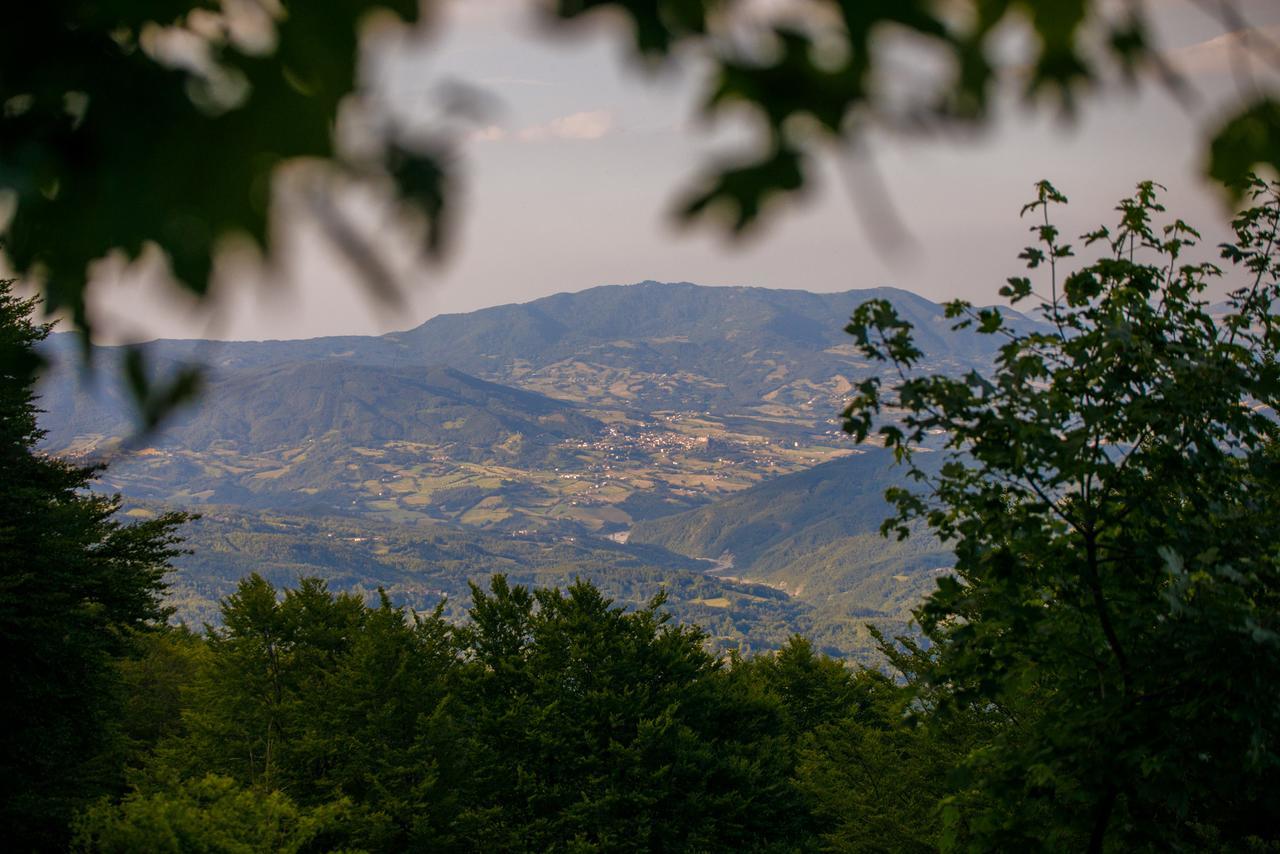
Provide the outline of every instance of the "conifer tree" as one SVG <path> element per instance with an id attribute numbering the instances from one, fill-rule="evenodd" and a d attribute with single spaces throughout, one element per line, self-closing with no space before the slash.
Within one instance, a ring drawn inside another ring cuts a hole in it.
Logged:
<path id="1" fill-rule="evenodd" d="M 175 529 L 186 517 L 174 513 L 127 526 L 116 520 L 120 498 L 91 494 L 86 490 L 100 469 L 50 457 L 37 450 L 42 436 L 32 379 L 36 345 L 48 335 L 51 327 L 30 322 L 36 302 L 15 297 L 11 282 L 0 282 L 0 644 L 5 651 L 0 660 L 0 824 L 6 828 L 7 843 L 21 849 L 54 847 L 64 840 L 72 811 L 111 785 L 117 773 L 110 758 L 120 681 L 114 661 L 128 652 L 130 633 L 161 623 L 165 615 L 160 599 L 169 559 L 177 553 Z"/>

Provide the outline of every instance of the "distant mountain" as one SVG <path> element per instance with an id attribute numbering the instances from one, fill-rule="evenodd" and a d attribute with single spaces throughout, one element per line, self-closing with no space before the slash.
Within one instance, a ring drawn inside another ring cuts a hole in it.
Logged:
<path id="1" fill-rule="evenodd" d="M 415 362 L 443 363 L 474 373 L 486 365 L 502 371 L 509 362 L 543 363 L 582 354 L 582 349 L 624 339 L 702 345 L 715 341 L 738 341 L 739 346 L 817 349 L 849 343 L 842 329 L 853 308 L 868 299 L 887 299 L 916 327 L 923 350 L 933 358 L 964 357 L 991 351 L 990 339 L 970 332 L 953 336 L 941 305 L 908 291 L 888 286 L 823 294 L 799 290 L 647 281 L 629 285 L 607 285 L 464 313 L 439 315 L 410 330 L 378 336 L 337 336 L 277 341 L 228 341 L 159 339 L 146 346 L 166 359 L 201 362 L 216 368 L 241 368 L 338 358 L 375 364 Z M 73 349 L 71 334 L 54 334 L 57 349 Z M 1014 324 L 1033 322 L 1016 311 L 1003 309 Z"/>
<path id="2" fill-rule="evenodd" d="M 81 384 L 72 337 L 55 334 L 45 345 L 57 366 L 41 383 L 46 449 L 86 459 L 111 458 L 100 487 L 139 500 L 244 514 L 220 529 L 202 526 L 183 582 L 205 609 L 226 585 L 214 580 L 253 568 L 285 574 L 316 570 L 339 579 L 349 558 L 360 584 L 403 584 L 408 597 L 427 574 L 455 597 L 467 575 L 536 566 L 554 574 L 607 572 L 632 599 L 643 591 L 621 581 L 631 571 L 649 595 L 663 579 L 689 587 L 683 607 L 718 637 L 771 638 L 802 630 L 834 650 L 867 650 L 864 621 L 902 629 L 909 609 L 951 561 L 945 549 L 923 535 L 897 544 L 874 533 L 887 511 L 879 495 L 902 476 L 875 447 L 858 447 L 839 429 L 838 412 L 855 384 L 886 369 L 863 358 L 843 329 L 853 308 L 869 298 L 886 298 L 916 329 L 925 371 L 950 372 L 989 368 L 999 340 L 971 332 L 953 333 L 942 306 L 904 291 L 885 288 L 831 294 L 648 282 L 598 288 L 431 320 L 414 329 L 382 336 L 260 342 L 155 341 L 145 347 L 160 372 L 194 361 L 206 365 L 208 385 L 200 400 L 157 433 L 133 444 L 132 410 L 117 386 L 119 348 L 96 353 L 97 384 Z M 421 541 L 450 525 L 458 530 L 445 552 L 422 551 Z M 369 554 L 357 531 L 377 526 L 389 551 Z M 392 569 L 413 564 L 413 577 L 397 580 Z M 1014 327 L 1034 322 L 1010 311 Z"/>
<path id="3" fill-rule="evenodd" d="M 938 357 L 989 351 L 980 335 L 952 336 L 941 306 L 907 291 L 889 287 L 821 294 L 804 291 L 745 287 L 717 287 L 648 281 L 632 285 L 604 286 L 461 314 L 439 316 L 410 331 L 386 336 L 434 359 L 449 353 L 471 365 L 522 360 L 536 363 L 583 355 L 583 348 L 619 341 L 647 341 L 656 345 L 650 356 L 662 355 L 665 344 L 691 346 L 670 348 L 672 354 L 733 342 L 732 348 L 747 352 L 759 349 L 802 349 L 819 351 L 850 342 L 842 329 L 852 310 L 866 299 L 888 299 L 919 331 L 924 350 Z"/>
<path id="4" fill-rule="evenodd" d="M 426 519 L 516 530 L 531 528 L 613 533 L 647 519 L 687 510 L 751 485 L 822 462 L 852 448 L 835 417 L 854 384 L 885 369 L 863 359 L 842 329 L 850 312 L 866 298 L 887 298 L 916 328 L 926 370 L 957 371 L 988 366 L 998 341 L 970 332 L 952 333 L 941 306 L 904 291 L 885 288 L 835 294 L 647 282 L 628 286 L 609 286 L 434 319 L 410 331 L 382 336 L 263 342 L 158 341 L 148 345 L 152 362 L 163 371 L 193 359 L 208 364 L 207 393 L 144 447 L 113 465 L 105 485 L 136 497 L 363 515 L 398 521 Z M 78 386 L 71 338 L 54 335 L 47 346 L 62 362 L 41 386 L 49 450 L 99 457 L 132 433 L 131 409 L 112 380 L 120 351 L 107 347 L 97 355 L 98 384 L 89 390 Z M 1013 325 L 1032 322 L 1011 312 Z"/>
<path id="5" fill-rule="evenodd" d="M 232 342 L 159 340 L 146 345 L 153 358 L 163 363 L 195 362 L 207 365 L 215 375 L 286 364 L 341 360 L 357 364 L 399 367 L 446 365 L 488 380 L 521 386 L 578 401 L 659 408 L 746 409 L 807 403 L 817 391 L 825 400 L 848 392 L 848 379 L 875 369 L 861 358 L 843 328 L 855 306 L 871 298 L 888 299 L 913 326 L 927 361 L 941 369 L 959 369 L 989 360 L 999 342 L 972 332 L 953 333 L 942 306 L 899 288 L 879 288 L 827 294 L 748 287 L 722 287 L 645 282 L 633 285 L 605 286 L 461 314 L 440 315 L 413 329 L 381 336 L 347 336 L 294 341 Z M 1012 326 L 1029 325 L 1034 321 L 1007 310 Z"/>
<path id="6" fill-rule="evenodd" d="M 745 287 L 714 287 L 646 282 L 634 285 L 602 287 L 463 314 L 439 316 L 408 332 L 387 336 L 429 362 L 446 362 L 477 375 L 580 400 L 656 408 L 761 411 L 774 416 L 778 407 L 799 406 L 811 412 L 815 395 L 826 403 L 848 392 L 852 378 L 877 369 L 865 362 L 843 330 L 849 315 L 863 300 L 887 298 L 916 329 L 919 345 L 940 369 L 960 369 L 990 359 L 997 342 L 971 332 L 954 334 L 941 306 L 906 291 L 884 288 L 827 294 Z M 1013 325 L 1032 322 L 1011 312 Z"/>
<path id="7" fill-rule="evenodd" d="M 603 424 L 579 412 L 575 406 L 536 393 L 488 382 L 447 367 L 410 368 L 377 366 L 328 359 L 236 372 L 213 384 L 196 408 L 187 410 L 165 431 L 161 447 L 211 447 L 219 443 L 233 444 L 243 451 L 267 451 L 337 435 L 348 445 L 365 446 L 395 441 L 439 445 L 460 459 L 479 458 L 517 434 L 529 439 L 558 441 L 571 437 L 589 437 L 601 431 Z"/>

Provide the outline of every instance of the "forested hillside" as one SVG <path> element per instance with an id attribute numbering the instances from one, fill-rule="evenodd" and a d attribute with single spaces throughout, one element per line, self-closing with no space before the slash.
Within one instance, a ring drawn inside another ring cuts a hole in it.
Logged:
<path id="1" fill-rule="evenodd" d="M 445 618 L 463 620 L 471 603 L 470 583 L 484 585 L 496 574 L 529 587 L 567 587 L 578 579 L 590 579 L 603 593 L 626 607 L 640 608 L 662 592 L 667 600 L 663 610 L 681 623 L 702 627 L 711 650 L 747 654 L 780 648 L 796 632 L 819 637 L 828 655 L 869 660 L 876 654 L 861 624 L 821 626 L 810 603 L 765 584 L 718 578 L 712 571 L 714 565 L 653 546 L 555 535 L 514 537 L 452 526 L 401 526 L 385 523 L 354 522 L 340 517 L 290 516 L 275 512 L 211 506 L 182 529 L 189 553 L 176 558 L 167 601 L 175 610 L 171 619 L 193 628 L 221 622 L 220 603 L 243 577 L 255 572 L 279 587 L 291 586 L 304 577 L 324 578 L 333 591 L 351 594 L 367 602 L 376 602 L 381 591 L 396 605 L 427 613 L 439 606 Z M 133 505 L 125 511 L 131 519 L 155 518 L 160 505 Z"/>
<path id="2" fill-rule="evenodd" d="M 796 590 L 803 582 L 787 573 L 800 570 L 796 558 L 839 539 L 879 533 L 881 524 L 888 515 L 884 489 L 897 482 L 901 472 L 890 451 L 869 447 L 798 473 L 779 477 L 699 509 L 640 523 L 633 529 L 629 542 L 657 544 L 676 552 L 706 559 L 731 561 L 733 568 L 774 580 Z M 907 547 L 920 553 L 923 561 L 946 561 L 947 550 L 926 538 Z M 921 452 L 921 466 L 930 467 L 930 451 Z"/>
<path id="3" fill-rule="evenodd" d="M 669 622 L 660 599 L 636 611 L 615 607 L 588 583 L 532 592 L 496 576 L 489 589 L 474 589 L 468 621 L 461 627 L 428 612 L 409 619 L 384 601 L 371 607 L 355 596 L 333 594 L 317 579 L 304 579 L 283 594 L 256 575 L 244 579 L 224 602 L 221 627 L 204 638 L 174 630 L 147 636 L 121 675 L 127 695 L 118 750 L 135 786 L 122 800 L 100 800 L 76 822 L 76 845 L 103 851 L 146 850 L 159 835 L 180 849 L 439 851 L 815 851 L 831 820 L 821 815 L 822 804 L 836 805 L 824 777 L 838 766 L 805 749 L 815 734 L 853 715 L 873 739 L 876 727 L 892 722 L 901 689 L 875 672 L 854 673 L 794 639 L 775 657 L 718 659 L 706 651 L 699 630 Z M 935 780 L 914 792 L 892 787 L 923 804 L 940 783 Z M 912 830 L 928 839 L 928 826 Z"/>

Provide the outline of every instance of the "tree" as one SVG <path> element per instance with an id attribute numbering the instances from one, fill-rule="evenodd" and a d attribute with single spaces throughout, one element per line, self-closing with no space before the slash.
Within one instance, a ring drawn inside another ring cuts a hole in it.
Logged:
<path id="1" fill-rule="evenodd" d="M 283 593 L 252 575 L 223 604 L 224 626 L 208 632 L 176 721 L 132 777 L 133 790 L 119 802 L 103 798 L 77 825 L 78 840 L 88 849 L 119 847 L 147 838 L 187 840 L 207 823 L 211 840 L 234 839 L 248 846 L 283 835 L 281 821 L 307 834 L 312 849 L 409 850 L 811 850 L 818 839 L 804 800 L 793 781 L 798 744 L 818 721 L 840 720 L 861 696 L 846 669 L 796 640 L 780 662 L 718 661 L 705 650 L 698 630 L 673 626 L 653 606 L 631 612 L 614 605 L 593 586 L 579 581 L 566 590 L 528 590 L 495 576 L 487 593 L 476 588 L 468 625 L 450 627 L 439 615 L 409 615 L 382 599 L 375 608 L 310 578 Z M 279 812 L 250 811 L 238 822 L 229 818 L 247 797 L 279 804 Z"/>
<path id="2" fill-rule="evenodd" d="M 489 593 L 473 588 L 472 622 L 461 630 L 461 641 L 473 661 L 458 699 L 473 719 L 476 800 L 472 804 L 471 847 L 523 851 L 608 850 L 631 851 L 674 850 L 726 851 L 804 850 L 804 809 L 789 779 L 791 758 L 779 701 L 746 674 L 725 668 L 702 648 L 703 637 L 697 629 L 669 625 L 655 603 L 630 613 L 608 601 L 593 585 L 578 581 L 565 590 L 528 590 L 496 576 Z"/>
<path id="3" fill-rule="evenodd" d="M 180 750 L 185 759 L 248 784 L 270 790 L 301 781 L 305 772 L 283 758 L 307 726 L 318 700 L 317 694 L 336 662 L 348 653 L 366 617 L 364 602 L 352 595 L 332 596 L 321 579 L 306 578 L 280 602 L 275 587 L 255 573 L 242 580 L 235 592 L 224 601 L 222 610 L 223 626 L 208 633 L 209 658 L 192 687 L 193 701 L 186 720 L 191 739 Z"/>
<path id="4" fill-rule="evenodd" d="M 1221 306 L 1209 305 L 1206 289 L 1225 273 L 1212 262 L 1194 259 L 1198 234 L 1180 219 L 1160 225 L 1159 186 L 1147 182 L 1119 206 L 1120 223 L 1083 236 L 1095 259 L 1064 277 L 1059 271 L 1076 252 L 1053 225 L 1049 210 L 1067 199 L 1046 182 L 1022 213 L 1033 216 L 1037 242 L 1020 256 L 1048 281 L 1034 313 L 1042 325 L 1025 333 L 1009 329 L 1004 312 L 955 303 L 948 308 L 958 325 L 1005 338 L 991 376 L 921 376 L 911 370 L 920 354 L 906 325 L 883 300 L 860 305 L 848 327 L 866 356 L 896 367 L 902 380 L 885 390 L 877 377 L 864 381 L 845 413 L 846 428 L 861 440 L 874 433 L 882 406 L 900 407 L 902 418 L 877 430 L 925 490 L 891 490 L 898 513 L 885 527 L 902 533 L 908 520 L 923 519 L 956 549 L 956 566 L 916 614 L 934 648 L 917 684 L 947 705 L 998 718 L 992 738 L 966 755 L 957 792 L 943 803 L 950 847 L 1104 849 L 1216 847 L 1233 850 L 1276 839 L 1280 771 L 1280 459 L 1275 406 L 1280 385 L 1280 328 L 1271 310 L 1280 296 L 1280 186 L 1254 179 L 1244 188 L 1254 203 L 1234 220 L 1235 240 L 1221 247 L 1222 258 L 1244 279 Z M 1017 302 L 1034 298 L 1032 279 L 1014 276 L 1000 293 Z M 916 462 L 929 453 L 945 456 L 933 475 Z M 945 432 L 945 447 L 927 451 L 934 431 Z"/>
<path id="5" fill-rule="evenodd" d="M 895 678 L 864 667 L 852 681 L 858 700 L 814 728 L 800 744 L 797 779 L 808 800 L 827 850 L 856 851 L 937 851 L 946 831 L 938 806 L 956 793 L 955 769 L 968 753 L 990 742 L 996 717 L 991 710 L 940 702 L 946 694 L 925 684 L 921 678 L 931 667 L 937 648 L 927 650 L 909 636 L 892 643 L 873 627 L 872 632 Z"/>
<path id="6" fill-rule="evenodd" d="M 382 597 L 374 608 L 352 594 L 334 593 L 318 578 L 304 578 L 283 593 L 254 573 L 240 582 L 235 593 L 222 602 L 222 624 L 207 631 L 195 673 L 185 687 L 180 717 L 134 778 L 135 790 L 122 804 L 96 807 L 93 826 L 135 825 L 137 810 L 171 809 L 170 798 L 187 799 L 186 789 L 211 776 L 234 787 L 233 796 L 280 797 L 303 813 L 341 813 L 341 825 L 326 831 L 326 844 L 363 850 L 450 849 L 460 802 L 469 790 L 464 740 L 455 734 L 448 698 L 458 664 L 450 626 L 438 614 L 409 616 Z M 182 820 L 195 828 L 199 814 Z"/>
<path id="7" fill-rule="evenodd" d="M 181 854 L 204 851 L 213 854 L 269 854 L 334 849 L 324 843 L 349 820 L 344 802 L 337 802 L 312 810 L 301 809 L 279 790 L 265 793 L 242 787 L 232 779 L 211 774 L 197 779 L 176 782 L 168 789 L 146 793 L 135 790 L 117 807 L 101 801 L 76 820 L 75 850 L 102 852 L 126 852 L 147 851 Z"/>
<path id="8" fill-rule="evenodd" d="M 202 637 L 184 625 L 170 626 L 134 633 L 130 636 L 131 656 L 117 661 L 120 678 L 120 691 L 123 701 L 118 723 L 120 739 L 120 763 L 125 769 L 126 778 L 146 764 L 157 745 L 179 736 L 184 730 L 183 719 L 189 705 L 189 687 L 204 663 L 206 648 Z"/>
<path id="9" fill-rule="evenodd" d="M 812 642 L 799 636 L 794 636 L 773 655 L 757 657 L 738 666 L 758 669 L 765 685 L 781 700 L 784 718 L 794 739 L 821 726 L 842 719 L 867 699 L 858 682 L 842 661 L 815 654 Z"/>
<path id="10" fill-rule="evenodd" d="M 0 501 L 0 636 L 5 650 L 0 675 L 0 817 L 16 847 L 51 847 L 65 840 L 65 829 L 72 810 L 117 782 L 118 771 L 103 759 L 112 753 L 121 679 L 115 661 L 130 652 L 130 635 L 161 623 L 166 614 L 160 602 L 169 560 L 177 554 L 175 530 L 187 517 L 177 512 L 127 526 L 116 520 L 120 499 L 85 492 L 99 468 L 79 466 L 41 454 L 36 447 L 43 434 L 36 422 L 38 412 L 29 377 L 19 366 L 32 362 L 34 346 L 48 334 L 48 327 L 31 323 L 34 301 L 14 298 L 10 282 L 0 282 Z"/>

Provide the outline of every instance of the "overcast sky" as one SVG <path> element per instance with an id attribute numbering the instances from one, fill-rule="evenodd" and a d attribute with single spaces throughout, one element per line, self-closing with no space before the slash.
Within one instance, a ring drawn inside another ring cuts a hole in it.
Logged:
<path id="1" fill-rule="evenodd" d="M 1189 0 L 1150 3 L 1169 55 L 1191 75 L 1203 98 L 1191 111 L 1150 83 L 1136 94 L 1116 88 L 1089 99 L 1081 120 L 1072 125 L 1010 107 L 990 131 L 974 139 L 873 139 L 871 149 L 876 168 L 911 239 L 897 250 L 886 246 L 882 230 L 866 225 L 886 218 L 834 155 L 828 159 L 806 204 L 789 210 L 749 243 L 732 244 L 710 228 L 676 229 L 669 215 L 674 200 L 711 153 L 741 141 L 732 129 L 711 134 L 696 121 L 700 75 L 689 69 L 654 76 L 628 63 L 616 34 L 592 32 L 552 37 L 528 21 L 526 4 L 512 0 L 469 0 L 455 4 L 431 40 L 396 52 L 369 72 L 402 114 L 427 121 L 439 105 L 433 93 L 444 79 L 462 80 L 490 92 L 499 108 L 470 132 L 461 150 L 460 227 L 446 263 L 413 272 L 405 304 L 391 311 L 370 299 L 354 271 L 305 230 L 294 237 L 293 268 L 270 296 L 245 275 L 222 276 L 217 285 L 221 297 L 211 314 L 160 300 L 154 286 L 104 273 L 98 299 L 115 339 L 156 337 L 287 338 L 382 332 L 414 326 L 433 316 L 607 284 L 653 280 L 834 291 L 894 284 L 937 300 L 959 297 L 990 303 L 1004 278 L 1021 272 L 1015 257 L 1028 236 L 1017 212 L 1039 178 L 1049 178 L 1072 199 L 1062 222 L 1075 234 L 1111 218 L 1112 204 L 1139 180 L 1151 177 L 1169 186 L 1168 206 L 1215 238 L 1221 235 L 1225 215 L 1218 196 L 1198 179 L 1204 127 L 1236 97 L 1221 27 Z M 1240 4 L 1254 25 L 1280 37 L 1280 2 L 1245 0 Z"/>

